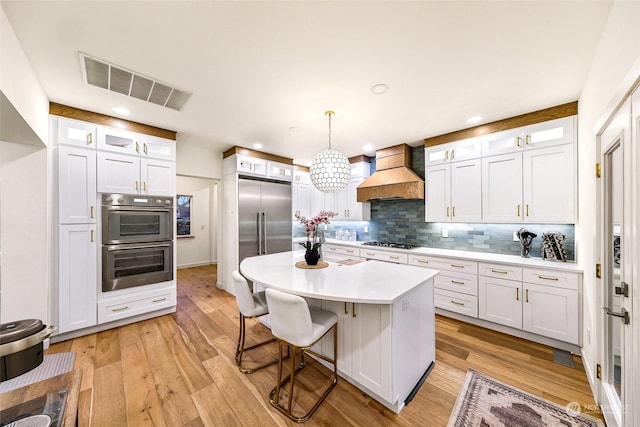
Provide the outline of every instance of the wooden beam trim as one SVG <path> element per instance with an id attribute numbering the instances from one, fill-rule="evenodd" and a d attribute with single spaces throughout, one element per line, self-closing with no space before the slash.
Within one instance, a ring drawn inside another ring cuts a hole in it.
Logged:
<path id="1" fill-rule="evenodd" d="M 231 156 L 235 154 L 243 155 L 266 160 L 273 161 L 289 165 L 293 165 L 293 159 L 288 158 L 268 153 L 266 153 L 238 146 L 234 146 L 223 152 L 223 159 Z"/>
<path id="2" fill-rule="evenodd" d="M 507 130 L 551 120 L 570 116 L 577 115 L 578 111 L 578 101 L 568 103 L 564 104 L 505 119 L 437 136 L 423 139 L 425 147 L 430 147 L 438 145 Z"/>
<path id="3" fill-rule="evenodd" d="M 356 163 L 361 162 L 370 163 L 370 157 L 369 157 L 365 155 L 359 155 L 357 156 L 356 156 L 348 158 L 349 162 L 352 163 Z"/>
<path id="4" fill-rule="evenodd" d="M 115 127 L 139 133 L 173 140 L 176 141 L 176 132 L 148 125 L 122 119 L 72 107 L 52 102 L 50 102 L 49 114 L 72 119 L 88 122 L 110 127 Z"/>

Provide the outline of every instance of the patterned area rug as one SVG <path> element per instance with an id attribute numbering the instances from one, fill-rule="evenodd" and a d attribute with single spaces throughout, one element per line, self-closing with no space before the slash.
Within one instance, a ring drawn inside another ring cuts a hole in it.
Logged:
<path id="1" fill-rule="evenodd" d="M 470 368 L 467 373 L 463 387 L 459 394 L 447 427 L 495 427 L 502 426 L 553 427 L 557 426 L 578 427 L 604 427 L 601 421 L 588 415 L 580 414 L 580 406 L 573 402 L 564 407 L 512 387 L 478 372 Z"/>
<path id="2" fill-rule="evenodd" d="M 37 367 L 21 375 L 9 380 L 4 381 L 0 383 L 0 393 L 7 392 L 22 387 L 71 371 L 73 368 L 75 357 L 75 353 L 70 352 L 66 353 L 60 353 L 43 356 L 43 362 Z"/>

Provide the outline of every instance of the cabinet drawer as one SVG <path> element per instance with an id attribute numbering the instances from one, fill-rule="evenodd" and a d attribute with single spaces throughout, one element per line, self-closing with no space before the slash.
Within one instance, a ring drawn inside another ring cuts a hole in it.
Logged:
<path id="1" fill-rule="evenodd" d="M 579 274 L 574 273 L 550 270 L 537 269 L 523 268 L 523 282 L 563 288 L 567 289 L 578 290 L 579 286 Z"/>
<path id="2" fill-rule="evenodd" d="M 434 288 L 443 289 L 451 291 L 458 292 L 474 296 L 477 296 L 478 288 L 478 276 L 474 274 L 462 273 L 455 273 L 443 271 L 434 278 Z"/>
<path id="3" fill-rule="evenodd" d="M 341 246 L 337 246 L 329 245 L 325 244 L 322 249 L 323 251 L 323 255 L 334 254 L 338 254 L 345 255 L 353 257 L 359 257 L 359 249 L 351 247 Z"/>
<path id="4" fill-rule="evenodd" d="M 111 299 L 106 299 L 98 302 L 98 323 L 100 324 L 145 313 L 176 305 L 176 294 L 175 289 L 168 289 L 167 288 L 154 292 L 147 292 L 140 294 L 125 295 Z"/>
<path id="5" fill-rule="evenodd" d="M 476 318 L 478 317 L 478 301 L 477 297 L 439 289 L 434 289 L 435 307 Z"/>
<path id="6" fill-rule="evenodd" d="M 482 263 L 482 261 L 479 265 L 479 273 L 481 276 L 485 276 L 505 279 L 518 281 L 522 281 L 522 267 L 513 266 L 498 264 Z"/>
<path id="7" fill-rule="evenodd" d="M 412 265 L 416 265 L 430 268 L 438 270 L 460 272 L 472 274 L 478 274 L 478 262 L 474 261 L 434 257 L 417 255 L 410 255 L 408 263 Z"/>
<path id="8" fill-rule="evenodd" d="M 406 254 L 391 252 L 382 251 L 367 249 L 360 249 L 360 257 L 367 259 L 379 260 L 389 262 L 404 264 L 408 264 L 408 255 Z"/>

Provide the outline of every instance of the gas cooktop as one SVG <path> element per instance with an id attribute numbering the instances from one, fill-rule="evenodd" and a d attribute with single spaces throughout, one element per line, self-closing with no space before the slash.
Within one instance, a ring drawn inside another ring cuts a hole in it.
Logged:
<path id="1" fill-rule="evenodd" d="M 403 243 L 385 242 L 375 241 L 371 241 L 369 242 L 364 242 L 363 245 L 374 246 L 385 247 L 401 249 L 412 249 L 418 247 L 415 245 L 407 244 Z"/>

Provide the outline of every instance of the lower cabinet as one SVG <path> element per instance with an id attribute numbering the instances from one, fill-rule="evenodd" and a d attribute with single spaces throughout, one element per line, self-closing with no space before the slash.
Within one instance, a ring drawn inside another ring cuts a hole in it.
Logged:
<path id="1" fill-rule="evenodd" d="M 357 260 L 361 259 L 359 256 L 360 252 L 357 248 L 337 245 L 325 244 L 322 247 L 322 254 L 323 260 L 331 262 L 339 262 L 344 261 L 348 259 Z"/>
<path id="2" fill-rule="evenodd" d="M 98 302 L 98 323 L 105 323 L 174 306 L 176 305 L 176 286 L 172 283 L 164 287 L 154 287 L 153 289 L 120 295 L 115 297 L 110 297 L 103 299 Z"/>
<path id="3" fill-rule="evenodd" d="M 510 280 L 480 276 L 479 280 L 478 317 L 481 319 L 516 328 L 522 329 L 522 283 Z"/>
<path id="4" fill-rule="evenodd" d="M 58 281 L 58 332 L 62 333 L 97 325 L 96 307 L 97 299 L 97 257 L 96 224 L 66 224 L 59 226 L 58 253 L 59 260 Z"/>

